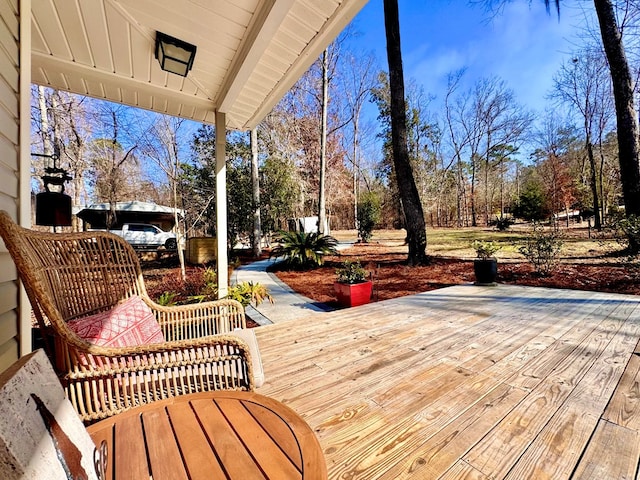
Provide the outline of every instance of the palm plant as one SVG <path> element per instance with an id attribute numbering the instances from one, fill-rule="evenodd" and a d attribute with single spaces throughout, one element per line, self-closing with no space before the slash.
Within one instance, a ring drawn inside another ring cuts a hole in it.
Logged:
<path id="1" fill-rule="evenodd" d="M 303 269 L 316 267 L 322 265 L 324 260 L 324 255 L 337 254 L 337 241 L 334 237 L 327 235 L 323 235 L 317 232 L 289 232 L 281 231 L 277 240 L 280 244 L 272 250 L 270 257 L 283 258 L 285 263 L 289 268 L 298 269 Z"/>

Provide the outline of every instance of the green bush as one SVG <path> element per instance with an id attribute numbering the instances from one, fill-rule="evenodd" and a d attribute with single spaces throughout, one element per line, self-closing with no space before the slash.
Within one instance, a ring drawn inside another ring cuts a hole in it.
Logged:
<path id="1" fill-rule="evenodd" d="M 493 223 L 497 230 L 501 231 L 505 231 L 509 229 L 511 225 L 515 223 L 513 219 L 509 217 L 505 217 L 504 216 L 496 218 L 496 219 Z"/>
<path id="2" fill-rule="evenodd" d="M 624 251 L 629 257 L 630 260 L 637 258 L 640 253 L 640 217 L 633 215 L 626 217 L 620 212 L 611 218 L 610 222 L 610 227 L 613 232 L 614 239 L 623 247 Z"/>
<path id="3" fill-rule="evenodd" d="M 177 304 L 176 300 L 175 300 L 178 295 L 178 293 L 165 291 L 160 295 L 156 301 L 159 305 L 164 306 L 172 306 Z"/>
<path id="4" fill-rule="evenodd" d="M 560 255 L 564 242 L 561 234 L 557 229 L 545 230 L 543 226 L 538 223 L 534 223 L 530 234 L 518 245 L 518 250 L 528 261 L 532 263 L 537 273 L 544 276 L 548 276 L 557 268 L 560 259 Z"/>
<path id="5" fill-rule="evenodd" d="M 341 267 L 336 270 L 337 280 L 338 282 L 352 284 L 361 283 L 365 281 L 367 272 L 361 265 L 359 261 L 352 262 L 347 260 L 341 264 Z"/>
<path id="6" fill-rule="evenodd" d="M 321 235 L 316 232 L 288 232 L 280 231 L 277 240 L 280 244 L 272 250 L 270 257 L 283 258 L 286 266 L 293 269 L 307 269 L 316 267 L 323 264 L 325 255 L 333 254 L 337 254 L 337 240 L 329 235 Z"/>
<path id="7" fill-rule="evenodd" d="M 545 197 L 540 183 L 536 182 L 530 182 L 525 185 L 524 190 L 520 195 L 517 203 L 513 208 L 513 216 L 524 219 L 528 221 L 539 221 L 548 218 L 551 213 L 545 203 Z"/>
<path id="8" fill-rule="evenodd" d="M 260 305 L 264 300 L 268 300 L 270 303 L 274 303 L 274 300 L 265 286 L 259 283 L 249 282 L 242 282 L 240 283 L 229 287 L 227 298 L 233 299 L 238 301 L 245 307 L 251 304 L 255 306 Z"/>
<path id="9" fill-rule="evenodd" d="M 157 297 L 154 301 L 163 306 L 182 305 L 217 300 L 218 294 L 217 276 L 214 269 L 209 267 L 191 272 L 186 281 L 168 278 L 156 291 L 161 293 L 150 292 L 152 298 Z M 245 307 L 250 304 L 257 305 L 266 300 L 273 303 L 273 299 L 266 287 L 260 283 L 248 282 L 243 282 L 229 287 L 227 297 L 239 301 Z M 163 291 L 158 289 L 169 286 Z"/>
<path id="10" fill-rule="evenodd" d="M 369 242 L 372 236 L 373 229 L 380 220 L 381 210 L 380 199 L 373 193 L 369 192 L 364 194 L 358 204 L 357 214 L 358 232 L 358 237 L 363 242 Z"/>
<path id="11" fill-rule="evenodd" d="M 493 257 L 495 253 L 501 249 L 501 246 L 495 242 L 491 241 L 485 241 L 477 240 L 472 243 L 472 248 L 474 248 L 476 252 L 477 258 L 483 259 L 485 260 Z"/>
<path id="12" fill-rule="evenodd" d="M 206 293 L 213 297 L 217 291 L 217 285 L 215 271 L 211 268 L 198 268 L 189 270 L 186 279 L 183 279 L 179 273 L 174 273 L 162 276 L 162 280 L 147 287 L 149 296 L 161 305 L 168 306 L 178 304 L 183 304 L 193 302 L 192 297 Z"/>
<path id="13" fill-rule="evenodd" d="M 188 297 L 187 302 L 200 302 L 216 300 L 218 297 L 217 275 L 214 269 L 210 267 L 206 267 L 202 272 L 201 283 L 196 294 Z"/>

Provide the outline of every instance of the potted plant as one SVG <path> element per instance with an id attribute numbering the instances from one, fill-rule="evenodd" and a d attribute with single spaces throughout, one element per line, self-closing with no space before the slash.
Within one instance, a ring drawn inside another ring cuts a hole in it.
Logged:
<path id="1" fill-rule="evenodd" d="M 372 290 L 372 282 L 366 278 L 367 274 L 366 270 L 362 267 L 359 261 L 352 262 L 346 260 L 336 271 L 337 279 L 334 284 L 334 288 L 339 304 L 349 307 L 362 305 L 370 302 Z"/>
<path id="2" fill-rule="evenodd" d="M 474 261 L 474 271 L 476 280 L 475 285 L 496 285 L 497 271 L 497 260 L 494 255 L 501 247 L 496 243 L 492 241 L 485 241 L 475 240 L 472 245 L 476 252 L 477 257 Z"/>

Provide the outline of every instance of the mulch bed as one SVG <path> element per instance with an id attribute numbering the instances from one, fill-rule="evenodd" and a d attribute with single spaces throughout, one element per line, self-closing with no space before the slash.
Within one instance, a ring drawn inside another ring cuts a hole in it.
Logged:
<path id="1" fill-rule="evenodd" d="M 428 265 L 413 267 L 406 266 L 406 253 L 389 252 L 389 248 L 382 245 L 357 245 L 342 252 L 340 256 L 329 256 L 322 267 L 306 271 L 289 271 L 276 267 L 272 273 L 298 293 L 334 308 L 339 308 L 333 288 L 336 270 L 345 259 L 359 260 L 369 273 L 374 284 L 374 302 L 475 281 L 472 260 L 431 256 Z M 599 259 L 597 263 L 585 260 L 562 263 L 551 276 L 539 276 L 530 264 L 525 262 L 499 261 L 498 282 L 508 284 L 584 290 L 640 295 L 640 267 L 616 259 Z M 165 260 L 157 262 L 144 262 L 143 267 L 148 289 L 153 296 L 160 294 L 180 276 L 177 260 Z M 255 261 L 247 252 L 236 255 L 238 265 Z M 187 271 L 191 274 L 199 272 L 203 268 L 190 266 Z M 266 251 L 261 258 L 269 258 Z"/>
<path id="2" fill-rule="evenodd" d="M 346 251 L 339 257 L 329 257 L 322 267 L 308 271 L 288 271 L 276 268 L 273 273 L 294 290 L 314 300 L 337 307 L 333 286 L 335 279 L 335 271 L 346 257 L 357 257 L 365 268 L 369 271 L 374 284 L 374 300 L 378 301 L 475 281 L 472 260 L 431 257 L 428 265 L 415 267 L 406 266 L 406 254 L 390 253 L 363 254 L 355 249 Z M 500 262 L 498 269 L 498 282 L 508 284 L 584 290 L 640 295 L 640 267 L 613 263 L 562 263 L 554 273 L 548 276 L 540 276 L 528 262 Z"/>

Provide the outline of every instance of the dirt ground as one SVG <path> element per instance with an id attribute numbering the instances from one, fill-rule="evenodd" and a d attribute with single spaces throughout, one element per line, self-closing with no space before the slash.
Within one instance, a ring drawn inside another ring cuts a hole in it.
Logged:
<path id="1" fill-rule="evenodd" d="M 337 307 L 333 287 L 335 272 L 341 262 L 347 259 L 359 260 L 369 273 L 374 285 L 374 300 L 379 301 L 474 281 L 473 260 L 431 256 L 429 265 L 417 267 L 408 267 L 405 263 L 406 253 L 389 252 L 389 246 L 382 244 L 357 244 L 343 251 L 339 257 L 327 257 L 324 266 L 314 270 L 302 272 L 276 270 L 274 273 L 294 290 L 315 300 Z M 595 261 L 591 259 L 564 261 L 553 275 L 546 277 L 538 276 L 529 263 L 507 259 L 498 262 L 498 283 L 598 291 L 640 295 L 640 267 L 632 266 L 620 259 L 611 258 Z"/>
<path id="2" fill-rule="evenodd" d="M 314 300 L 338 307 L 333 289 L 336 268 L 345 260 L 359 260 L 369 273 L 374 285 L 374 302 L 474 281 L 473 268 L 474 251 L 469 247 L 470 237 L 457 246 L 450 236 L 450 231 L 431 235 L 428 251 L 431 256 L 429 265 L 409 268 L 405 263 L 408 248 L 403 241 L 402 232 L 376 232 L 372 243 L 357 243 L 341 252 L 339 256 L 328 256 L 323 267 L 308 271 L 285 271 L 276 269 L 274 273 L 294 290 Z M 565 248 L 568 253 L 555 273 L 547 277 L 537 276 L 531 265 L 505 243 L 505 247 L 498 254 L 498 282 L 509 284 L 598 291 L 640 295 L 640 266 L 629 263 L 625 258 L 613 256 L 608 252 L 611 247 L 587 238 L 587 231 L 583 229 L 574 229 Z M 179 286 L 175 280 L 179 275 L 176 261 L 143 263 L 144 275 L 151 295 L 156 297 L 164 291 L 177 291 Z M 342 241 L 354 240 L 355 232 L 349 231 L 337 236 Z M 245 253 L 238 256 L 238 264 L 254 261 Z M 202 272 L 202 267 L 189 267 L 190 272 Z M 486 231 L 479 231 L 481 235 L 489 235 Z M 268 257 L 268 251 L 264 251 L 263 258 Z M 461 234 L 456 233 L 454 238 L 459 238 Z"/>

